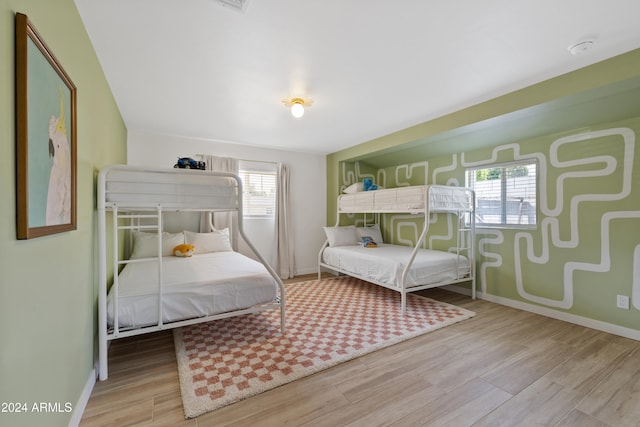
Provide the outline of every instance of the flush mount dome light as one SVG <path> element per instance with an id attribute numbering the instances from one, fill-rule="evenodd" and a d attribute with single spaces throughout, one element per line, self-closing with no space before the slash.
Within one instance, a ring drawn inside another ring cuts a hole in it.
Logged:
<path id="1" fill-rule="evenodd" d="M 294 102 L 291 107 L 291 113 L 294 117 L 299 118 L 303 116 L 304 114 L 304 107 L 303 103 L 299 102 Z"/>
<path id="2" fill-rule="evenodd" d="M 289 98 L 282 101 L 285 106 L 290 108 L 292 116 L 296 118 L 301 118 L 304 114 L 305 107 L 310 107 L 314 101 L 310 99 L 305 99 L 298 97 L 292 97 L 294 98 Z"/>

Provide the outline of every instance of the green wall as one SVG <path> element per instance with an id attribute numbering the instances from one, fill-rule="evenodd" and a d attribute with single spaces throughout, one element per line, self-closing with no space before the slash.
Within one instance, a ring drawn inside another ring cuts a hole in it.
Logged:
<path id="1" fill-rule="evenodd" d="M 19 414 L 0 413 L 0 425 L 15 426 L 67 426 L 73 415 L 66 411 L 65 404 L 70 403 L 74 411 L 94 367 L 94 346 L 96 331 L 96 230 L 95 187 L 97 170 L 108 164 L 126 162 L 126 129 L 73 0 L 0 0 L 0 143 L 3 155 L 0 159 L 0 193 L 3 199 L 0 223 L 0 402 L 27 403 L 27 413 Z M 26 14 L 77 87 L 77 230 L 28 240 L 16 241 L 15 154 L 14 16 L 16 12 Z M 57 402 L 62 410 L 48 413 L 33 412 L 33 403 L 50 403 L 55 410 Z"/>
<path id="2" fill-rule="evenodd" d="M 640 117 L 500 145 L 375 169 L 363 162 L 346 162 L 342 164 L 344 186 L 370 176 L 378 184 L 388 188 L 421 184 L 465 185 L 465 169 L 527 159 L 536 159 L 538 174 L 537 202 L 538 222 L 536 229 L 478 227 L 476 231 L 477 265 L 477 287 L 484 297 L 492 296 L 560 311 L 576 316 L 640 331 L 640 235 L 637 231 L 640 226 L 640 162 Z M 397 243 L 398 238 L 415 242 L 424 222 L 410 215 L 384 214 L 381 221 L 385 240 Z M 448 221 L 447 215 L 441 214 L 433 217 L 427 247 L 444 250 L 455 247 L 455 220 Z M 623 310 L 616 307 L 616 295 L 630 296 L 630 310 Z"/>

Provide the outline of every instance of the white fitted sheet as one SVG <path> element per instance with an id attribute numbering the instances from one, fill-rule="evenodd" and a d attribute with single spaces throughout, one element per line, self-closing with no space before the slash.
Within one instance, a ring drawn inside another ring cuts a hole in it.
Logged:
<path id="1" fill-rule="evenodd" d="M 323 252 L 322 259 L 324 263 L 344 271 L 382 283 L 398 287 L 401 285 L 402 273 L 409 260 L 413 247 L 384 244 L 380 244 L 374 248 L 369 248 L 358 245 L 346 246 L 326 247 Z M 447 283 L 458 279 L 456 267 L 458 261 L 462 267 L 468 267 L 469 263 L 466 257 L 447 252 L 425 249 L 419 249 L 407 277 L 407 287 L 422 285 Z"/>
<path id="2" fill-rule="evenodd" d="M 237 252 L 228 251 L 197 254 L 189 258 L 171 257 L 163 257 L 163 323 L 217 314 L 271 302 L 277 297 L 277 283 L 262 264 Z M 118 306 L 119 318 L 119 328 L 140 327 L 158 323 L 158 269 L 156 261 L 127 264 L 119 275 Z M 113 285 L 108 295 L 107 319 L 109 327 L 113 326 L 114 314 L 114 288 Z"/>

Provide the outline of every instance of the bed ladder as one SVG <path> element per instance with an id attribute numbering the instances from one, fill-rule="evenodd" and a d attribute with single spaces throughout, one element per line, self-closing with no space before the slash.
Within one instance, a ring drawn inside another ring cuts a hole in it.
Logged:
<path id="1" fill-rule="evenodd" d="M 469 278 L 472 282 L 472 296 L 475 300 L 475 289 L 474 266 L 475 261 L 473 255 L 474 247 L 473 249 L 474 240 L 473 225 L 466 222 L 466 215 L 460 211 L 457 216 L 458 220 L 456 247 L 456 254 L 458 257 L 456 264 L 456 274 L 458 279 Z M 461 255 L 466 255 L 469 262 L 469 266 L 463 266 L 460 261 Z"/>
<path id="2" fill-rule="evenodd" d="M 158 327 L 162 327 L 163 321 L 162 298 L 163 286 L 162 246 L 163 248 L 162 235 L 163 226 L 162 221 L 162 208 L 159 204 L 155 211 L 139 212 L 132 212 L 120 213 L 117 204 L 110 206 L 113 213 L 113 236 L 114 248 L 113 259 L 114 271 L 118 271 L 121 266 L 131 263 L 148 262 L 158 262 Z M 155 231 L 158 235 L 158 251 L 157 256 L 144 258 L 128 259 L 120 259 L 118 252 L 119 245 L 118 241 L 119 231 L 128 231 L 128 237 L 130 240 L 132 231 L 143 231 Z M 119 291 L 118 275 L 114 274 L 113 286 L 115 286 L 114 291 L 114 313 L 118 313 L 118 289 Z M 119 333 L 118 316 L 114 316 L 113 333 L 114 337 L 117 337 Z M 121 223 L 123 219 L 125 223 Z"/>

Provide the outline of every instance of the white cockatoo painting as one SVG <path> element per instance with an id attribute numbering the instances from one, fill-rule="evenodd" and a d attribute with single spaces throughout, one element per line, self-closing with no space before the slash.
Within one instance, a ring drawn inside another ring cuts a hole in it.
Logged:
<path id="1" fill-rule="evenodd" d="M 52 159 L 52 164 L 50 172 L 47 197 L 46 212 L 46 225 L 50 225 L 67 224 L 71 222 L 71 155 L 70 146 L 68 142 L 67 133 L 65 122 L 64 105 L 62 94 L 60 94 L 60 108 L 58 117 L 51 116 L 49 123 L 49 155 Z"/>

